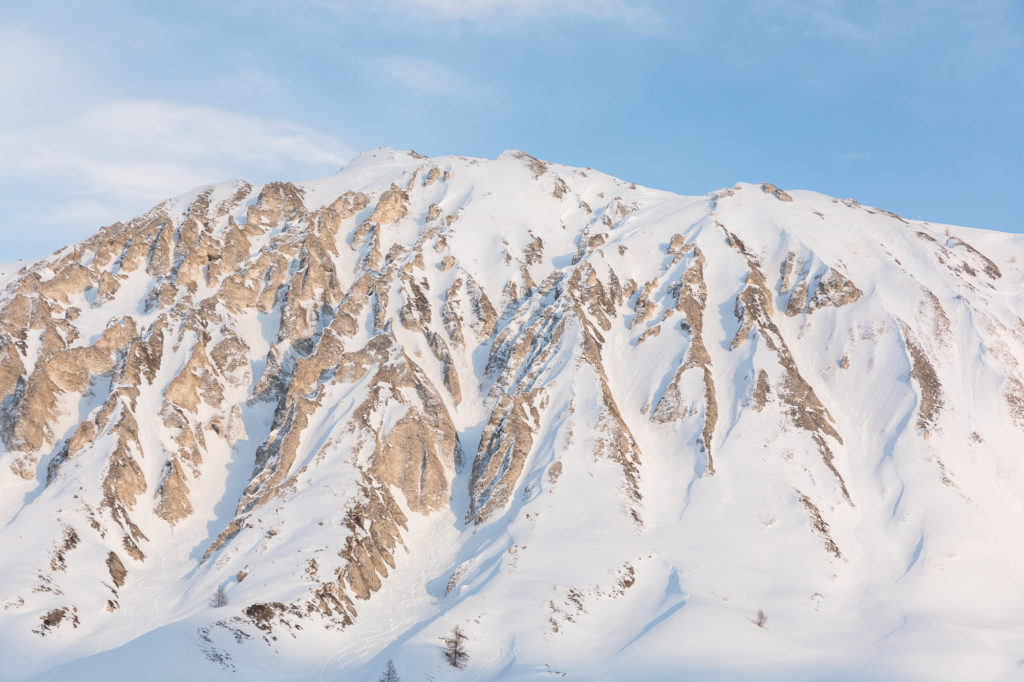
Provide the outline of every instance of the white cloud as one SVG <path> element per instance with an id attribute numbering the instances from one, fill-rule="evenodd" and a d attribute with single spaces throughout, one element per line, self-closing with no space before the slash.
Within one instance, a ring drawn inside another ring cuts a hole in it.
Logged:
<path id="1" fill-rule="evenodd" d="M 984 56 L 1002 54 L 1021 47 L 1020 20 L 1014 20 L 1014 0 L 992 0 L 974 3 L 957 0 L 904 0 L 900 2 L 885 0 L 765 0 L 755 5 L 760 19 L 779 30 L 790 31 L 867 45 L 890 45 L 929 41 L 929 32 L 954 30 L 954 34 L 965 40 L 972 51 Z"/>
<path id="2" fill-rule="evenodd" d="M 301 126 L 269 119 L 257 115 L 160 101 L 124 100 L 95 105 L 70 120 L 0 133 L 0 205 L 17 206 L 19 215 L 7 215 L 0 225 L 0 242 L 16 244 L 25 242 L 25 235 L 15 234 L 27 222 L 45 227 L 65 238 L 80 238 L 93 231 L 101 224 L 131 217 L 163 199 L 199 185 L 236 177 L 258 182 L 326 175 L 335 170 L 354 154 L 340 139 Z"/>
<path id="3" fill-rule="evenodd" d="M 442 65 L 427 59 L 411 55 L 400 55 L 396 54 L 373 59 L 369 65 L 380 75 L 394 80 L 408 88 L 428 95 L 454 95 L 467 98 L 483 94 L 485 89 L 459 73 Z"/>
<path id="4" fill-rule="evenodd" d="M 627 0 L 386 0 L 387 4 L 397 8 L 427 10 L 447 17 L 474 20 L 496 20 L 511 18 L 539 18 L 560 15 L 577 15 L 600 20 L 615 20 L 630 23 L 644 23 L 656 17 L 654 10 L 646 3 Z"/>
<path id="5" fill-rule="evenodd" d="M 0 131 L 10 131 L 29 124 L 39 125 L 42 120 L 56 120 L 61 117 L 69 101 L 80 99 L 94 85 L 92 69 L 72 54 L 59 41 L 12 24 L 0 26 L 0 64 L 5 65 L 0 71 L 0 91 L 3 101 L 0 111 Z"/>
<path id="6" fill-rule="evenodd" d="M 303 0 L 308 7 L 350 16 L 369 15 L 384 13 L 403 17 L 412 16 L 419 22 L 433 29 L 438 22 L 463 22 L 486 31 L 505 31 L 509 29 L 521 29 L 523 24 L 571 17 L 597 21 L 611 21 L 627 27 L 643 30 L 659 29 L 662 20 L 661 15 L 655 8 L 657 4 L 651 0 L 377 0 L 373 3 L 362 0 Z M 251 3 L 247 2 L 240 7 L 251 8 Z M 266 6 L 275 7 L 267 1 L 263 0 Z"/>
<path id="7" fill-rule="evenodd" d="M 853 12 L 861 21 L 847 17 L 849 8 L 845 0 L 766 0 L 756 6 L 761 19 L 765 20 L 777 30 L 789 31 L 856 42 L 873 42 L 882 38 L 881 31 L 885 29 L 885 24 L 878 22 L 877 14 L 870 12 Z"/>

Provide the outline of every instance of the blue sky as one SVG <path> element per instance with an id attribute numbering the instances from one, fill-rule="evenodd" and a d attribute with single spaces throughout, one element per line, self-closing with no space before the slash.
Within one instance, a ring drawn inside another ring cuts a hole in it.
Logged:
<path id="1" fill-rule="evenodd" d="M 740 181 L 768 181 L 785 188 L 811 189 L 933 221 L 1024 233 L 1024 125 L 1024 3 L 1016 0 L 760 0 L 677 1 L 615 0 L 363 0 L 79 2 L 37 2 L 0 4 L 0 261 L 37 257 L 197 185 L 230 178 L 296 180 L 329 174 L 358 152 L 385 145 L 424 153 L 494 157 L 505 149 L 522 149 L 547 160 L 599 169 L 635 183 L 698 195 Z"/>

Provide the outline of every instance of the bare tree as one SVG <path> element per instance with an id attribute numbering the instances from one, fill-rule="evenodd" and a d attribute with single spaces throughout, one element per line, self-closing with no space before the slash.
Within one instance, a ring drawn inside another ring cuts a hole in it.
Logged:
<path id="1" fill-rule="evenodd" d="M 460 669 L 464 668 L 469 658 L 469 656 L 465 649 L 465 642 L 468 638 L 457 624 L 453 628 L 450 636 L 443 638 L 445 645 L 444 654 L 446 659 L 451 666 Z"/>
<path id="2" fill-rule="evenodd" d="M 379 679 L 379 682 L 400 682 L 401 679 L 392 660 L 388 659 L 385 669 L 382 675 Z"/>
<path id="3" fill-rule="evenodd" d="M 210 600 L 209 605 L 214 608 L 220 608 L 228 605 L 229 599 L 225 589 L 223 585 L 220 584 Z"/>
<path id="4" fill-rule="evenodd" d="M 757 626 L 763 628 L 765 625 L 767 619 L 766 615 L 763 610 L 758 610 L 757 618 L 755 622 Z"/>

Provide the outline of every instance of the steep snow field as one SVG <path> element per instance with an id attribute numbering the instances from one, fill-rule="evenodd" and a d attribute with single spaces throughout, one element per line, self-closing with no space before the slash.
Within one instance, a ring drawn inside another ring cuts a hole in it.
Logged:
<path id="1" fill-rule="evenodd" d="M 362 155 L 331 178 L 258 187 L 237 181 L 201 188 L 33 264 L 0 265 L 0 547 L 0 680 L 376 679 L 392 659 L 403 680 L 1024 680 L 1024 371 L 1024 237 L 914 221 L 846 199 L 752 183 L 688 198 L 508 151 L 495 160 L 420 156 L 384 148 Z M 440 641 L 457 624 L 468 634 L 466 669 L 447 666 Z M 228 606 L 209 605 L 218 586 L 228 594 Z"/>
<path id="2" fill-rule="evenodd" d="M 0 263 L 0 287 L 4 287 L 14 276 L 21 267 L 30 264 L 20 260 L 6 263 Z"/>

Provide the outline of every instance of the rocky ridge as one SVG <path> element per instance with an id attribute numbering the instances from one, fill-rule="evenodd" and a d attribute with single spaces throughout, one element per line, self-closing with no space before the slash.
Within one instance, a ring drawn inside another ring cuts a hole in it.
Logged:
<path id="1" fill-rule="evenodd" d="M 747 183 L 702 197 L 681 197 L 509 151 L 493 161 L 376 150 L 322 181 L 255 186 L 238 181 L 201 188 L 20 269 L 0 292 L 0 534 L 21 552 L 3 557 L 0 622 L 10 644 L 38 652 L 16 674 L 43 672 L 58 640 L 66 663 L 129 645 L 144 610 L 149 631 L 190 618 L 196 654 L 225 676 L 239 672 L 239 649 L 290 650 L 318 631 L 356 638 L 366 610 L 388 598 L 416 604 L 416 624 L 391 630 L 369 657 L 333 660 L 336 667 L 372 665 L 385 643 L 422 630 L 439 618 L 488 620 L 486 600 L 512 590 L 535 604 L 518 631 L 527 642 L 518 664 L 539 662 L 549 649 L 529 632 L 567 633 L 579 621 L 668 583 L 711 601 L 749 588 L 720 584 L 678 549 L 715 557 L 707 566 L 735 566 L 738 548 L 769 558 L 785 543 L 801 560 L 779 571 L 835 613 L 849 607 L 840 584 L 887 593 L 918 563 L 924 536 L 935 558 L 956 551 L 968 556 L 949 575 L 969 575 L 996 550 L 963 550 L 939 529 L 952 506 L 965 510 L 956 528 L 985 523 L 993 535 L 1021 534 L 991 521 L 1000 515 L 1023 519 L 1024 479 L 1011 444 L 1024 437 L 1024 281 L 1021 238 L 915 222 L 849 201 Z M 573 561 L 553 567 L 545 548 L 589 530 L 603 542 L 579 545 Z M 232 597 L 226 613 L 208 611 L 207 599 L 219 585 Z M 922 570 L 918 590 L 938 590 L 945 582 Z M 703 526 L 732 529 L 731 541 L 709 539 Z M 866 537 L 880 537 L 892 559 L 880 561 Z M 771 595 L 745 595 L 754 611 Z"/>

